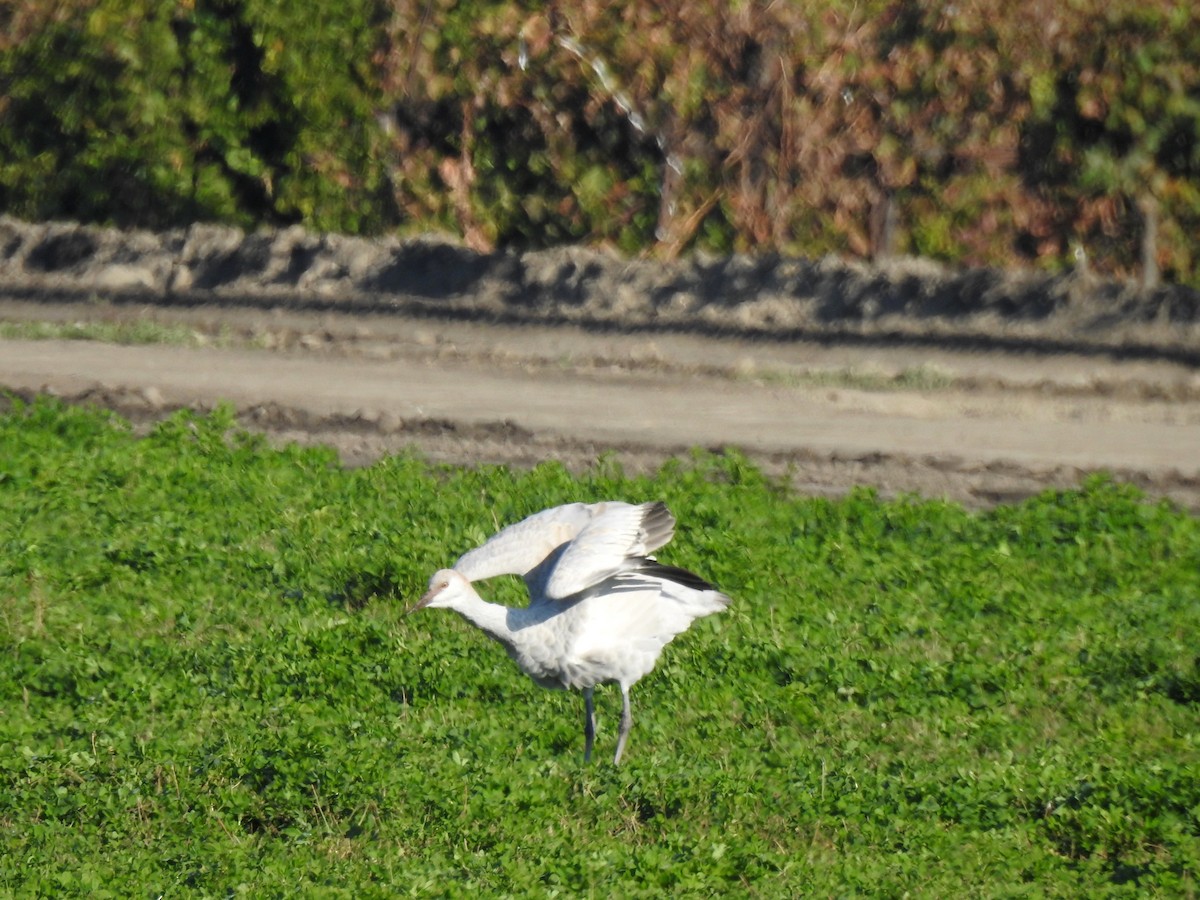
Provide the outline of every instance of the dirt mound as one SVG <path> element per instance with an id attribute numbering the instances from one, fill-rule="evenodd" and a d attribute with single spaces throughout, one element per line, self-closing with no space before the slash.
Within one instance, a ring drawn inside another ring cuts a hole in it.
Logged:
<path id="1" fill-rule="evenodd" d="M 677 261 L 631 260 L 579 247 L 520 253 L 480 254 L 441 239 L 361 239 L 308 233 L 298 228 L 249 234 L 208 224 L 163 233 L 129 232 L 63 223 L 31 224 L 0 218 L 0 278 L 8 295 L 53 299 L 94 298 L 145 304 L 271 306 L 284 302 L 293 309 L 384 313 L 520 323 L 565 324 L 624 331 L 664 331 L 825 341 L 938 342 L 978 348 L 1046 352 L 1099 352 L 1200 362 L 1200 293 L 1170 285 L 1150 291 L 1093 278 L 1082 270 L 1057 276 L 949 269 L 927 261 L 900 258 L 870 267 L 829 258 L 813 261 L 776 257 L 691 258 Z"/>

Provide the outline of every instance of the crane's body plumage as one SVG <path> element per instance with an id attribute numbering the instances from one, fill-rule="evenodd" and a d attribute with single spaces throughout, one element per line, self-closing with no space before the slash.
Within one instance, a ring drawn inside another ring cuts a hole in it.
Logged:
<path id="1" fill-rule="evenodd" d="M 620 760 L 631 724 L 629 689 L 653 668 L 664 646 L 698 617 L 723 610 L 731 600 L 691 572 L 658 563 L 650 554 L 672 539 L 675 520 L 662 502 L 634 505 L 612 501 L 593 504 L 573 503 L 540 512 L 502 530 L 483 545 L 463 555 L 453 567 L 433 574 L 428 592 L 415 607 L 450 607 L 503 645 L 514 662 L 541 687 L 582 690 L 585 700 L 585 760 L 590 758 L 594 734 L 593 690 L 598 683 L 617 682 L 623 694 L 623 714 L 614 764 Z M 511 608 L 483 601 L 471 583 L 502 574 L 522 574 L 531 595 L 528 607 Z"/>

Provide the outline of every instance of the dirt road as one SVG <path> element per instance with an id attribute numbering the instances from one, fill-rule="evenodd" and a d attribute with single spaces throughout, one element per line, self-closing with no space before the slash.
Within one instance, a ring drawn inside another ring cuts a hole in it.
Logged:
<path id="1" fill-rule="evenodd" d="M 626 260 L 582 248 L 483 256 L 438 241 L 361 240 L 288 231 L 250 235 L 205 225 L 163 234 L 127 233 L 62 223 L 30 224 L 0 218 L 0 379 L 0 387 L 26 397 L 44 391 L 109 406 L 143 424 L 178 408 L 233 403 L 244 423 L 282 440 L 329 442 L 353 465 L 410 447 L 442 462 L 530 464 L 553 458 L 579 469 L 610 453 L 631 470 L 647 470 L 691 448 L 738 449 L 803 492 L 839 493 L 859 484 L 983 505 L 1073 484 L 1101 469 L 1200 511 L 1200 294 L 1180 287 L 1144 291 L 1083 278 L 945 270 L 924 261 L 899 261 L 871 268 L 826 259 Z M 27 338 L 72 334 L 148 343 Z"/>
<path id="2" fill-rule="evenodd" d="M 0 342 L 0 385 L 23 395 L 43 391 L 111 406 L 141 422 L 178 407 L 233 403 L 245 423 L 281 439 L 331 443 L 354 465 L 412 445 L 439 461 L 530 464 L 556 458 L 578 469 L 608 451 L 634 470 L 651 467 L 692 447 L 740 449 L 772 472 L 787 473 L 802 492 L 839 493 L 856 484 L 872 484 L 886 493 L 911 491 L 978 504 L 1015 499 L 1046 487 L 1072 485 L 1087 473 L 1103 469 L 1200 510 L 1200 377 L 1181 364 L 1082 357 L 1026 358 L 947 351 L 847 348 L 678 336 L 597 335 L 575 328 L 515 327 L 405 319 L 219 310 L 192 310 L 158 317 L 184 323 L 231 346 L 126 345 L 78 340 L 9 340 Z M 0 305 L 0 317 L 15 319 L 145 318 L 147 310 L 15 304 Z"/>

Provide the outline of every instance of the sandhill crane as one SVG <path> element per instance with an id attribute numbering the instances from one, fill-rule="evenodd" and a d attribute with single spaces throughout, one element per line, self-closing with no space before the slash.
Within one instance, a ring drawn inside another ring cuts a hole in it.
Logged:
<path id="1" fill-rule="evenodd" d="M 597 684 L 616 681 L 622 691 L 623 709 L 613 765 L 619 764 L 632 724 L 629 689 L 653 668 L 663 647 L 697 618 L 724 610 L 731 599 L 691 572 L 659 563 L 650 554 L 672 539 L 676 520 L 662 501 L 633 505 L 616 500 L 591 504 L 575 503 L 547 509 L 508 527 L 431 578 L 428 591 L 409 612 L 426 607 L 452 609 L 504 646 L 515 663 L 542 688 L 582 690 L 585 703 L 585 763 L 591 758 L 595 734 L 593 691 Z M 531 599 L 528 607 L 510 608 L 482 600 L 471 582 L 503 574 L 518 574 L 524 577 Z"/>

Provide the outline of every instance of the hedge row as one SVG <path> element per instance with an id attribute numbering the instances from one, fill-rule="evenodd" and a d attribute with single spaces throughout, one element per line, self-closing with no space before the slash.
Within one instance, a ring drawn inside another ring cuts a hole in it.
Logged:
<path id="1" fill-rule="evenodd" d="M 455 231 L 475 247 L 540 246 L 576 241 L 610 243 L 627 252 L 772 250 L 800 255 L 914 253 L 967 264 L 1063 266 L 1083 253 L 1106 274 L 1200 284 L 1200 7 L 1171 0 L 1075 0 L 1071 3 L 1010 4 L 994 0 L 930 3 L 872 0 L 761 4 L 692 0 L 532 3 L 432 0 L 176 0 L 24 0 L 0 14 L 0 209 L 25 218 L 65 217 L 153 228 L 206 218 L 249 226 L 300 222 L 314 229 L 368 234 L 390 229 Z"/>

